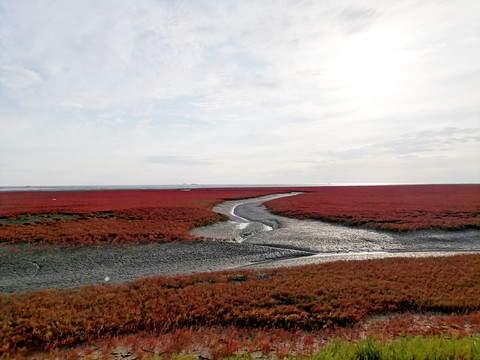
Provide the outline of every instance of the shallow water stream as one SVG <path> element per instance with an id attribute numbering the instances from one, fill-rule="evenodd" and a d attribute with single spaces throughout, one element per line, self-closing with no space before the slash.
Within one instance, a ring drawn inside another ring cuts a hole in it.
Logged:
<path id="1" fill-rule="evenodd" d="M 275 249 L 293 249 L 307 252 L 307 256 L 284 260 L 263 262 L 261 266 L 275 267 L 340 260 L 403 256 L 418 256 L 445 255 L 459 253 L 480 252 L 480 231 L 476 230 L 447 231 L 439 230 L 425 230 L 409 232 L 392 232 L 372 230 L 346 226 L 315 220 L 298 220 L 276 215 L 269 212 L 263 204 L 267 201 L 284 196 L 293 196 L 298 193 L 291 193 L 266 196 L 253 199 L 225 202 L 215 207 L 214 211 L 230 216 L 230 221 L 196 229 L 191 232 L 198 236 L 221 238 L 230 237 L 243 244 L 252 244 L 266 246 Z"/>

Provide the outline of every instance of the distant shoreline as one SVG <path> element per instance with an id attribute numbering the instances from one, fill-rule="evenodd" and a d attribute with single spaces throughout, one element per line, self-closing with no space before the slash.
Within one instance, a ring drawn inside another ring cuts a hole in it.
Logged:
<path id="1" fill-rule="evenodd" d="M 477 183 L 431 183 L 427 184 L 421 183 L 330 183 L 308 184 L 197 184 L 194 183 L 190 184 L 154 185 L 72 185 L 30 186 L 0 186 L 0 192 L 40 191 L 52 192 L 65 191 L 90 191 L 113 190 L 181 190 L 227 188 L 279 188 L 283 187 L 290 188 L 319 187 L 352 186 L 395 186 L 402 185 L 406 186 L 425 185 L 477 185 Z"/>

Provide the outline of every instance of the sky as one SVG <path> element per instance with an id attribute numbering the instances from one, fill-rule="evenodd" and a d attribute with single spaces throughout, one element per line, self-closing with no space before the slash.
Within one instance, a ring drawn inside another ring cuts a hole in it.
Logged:
<path id="1" fill-rule="evenodd" d="M 186 0 L 0 0 L 0 186 L 218 184 L 420 183 L 480 183 L 480 1 L 476 0 L 312 0 Z"/>

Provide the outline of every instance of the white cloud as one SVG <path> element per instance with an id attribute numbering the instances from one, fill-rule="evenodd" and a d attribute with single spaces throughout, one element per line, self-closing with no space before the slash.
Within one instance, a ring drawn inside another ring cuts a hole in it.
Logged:
<path id="1" fill-rule="evenodd" d="M 199 166 L 208 164 L 205 161 L 197 159 L 193 157 L 184 156 L 166 155 L 153 155 L 145 157 L 145 161 L 148 163 L 155 163 L 174 166 Z"/>
<path id="2" fill-rule="evenodd" d="M 41 80 L 41 77 L 35 72 L 20 66 L 8 66 L 3 65 L 0 69 L 0 84 L 5 87 L 11 89 L 20 89 L 38 84 Z"/>
<path id="3" fill-rule="evenodd" d="M 69 109 L 79 109 L 84 108 L 84 105 L 80 103 L 68 102 L 64 102 L 60 104 L 63 107 Z"/>
<path id="4" fill-rule="evenodd" d="M 96 183 L 95 177 L 136 183 L 163 182 L 231 182 L 325 182 L 327 178 L 342 182 L 359 182 L 369 176 L 354 170 L 361 162 L 360 153 L 377 163 L 367 175 L 394 182 L 406 181 L 416 165 L 425 166 L 409 149 L 436 145 L 428 135 L 440 129 L 477 127 L 480 111 L 480 27 L 476 16 L 480 8 L 476 0 L 446 1 L 426 1 L 406 0 L 388 3 L 376 0 L 327 2 L 283 0 L 279 1 L 192 1 L 174 2 L 145 0 L 135 1 L 97 1 L 7 0 L 0 4 L 0 93 L 1 151 L 9 154 L 1 159 L 6 168 L 23 167 L 25 176 L 17 172 L 7 173 L 1 182 L 9 184 L 32 182 L 44 159 L 54 156 L 63 166 L 41 173 L 63 182 L 77 183 L 76 178 L 57 174 L 74 166 L 86 166 L 82 181 Z M 446 132 L 440 136 L 445 147 L 421 182 L 428 182 L 428 176 L 439 173 L 453 164 L 463 164 L 464 170 L 458 169 L 458 181 L 470 181 L 480 174 L 470 162 L 479 143 L 472 140 L 465 146 L 456 141 L 458 134 Z M 126 166 L 139 176 L 117 174 Z M 318 164 L 318 154 L 330 154 L 325 164 Z M 419 174 L 411 174 L 412 179 L 420 179 Z M 405 134 L 419 134 L 411 139 Z M 405 170 L 401 175 L 393 168 Z"/>

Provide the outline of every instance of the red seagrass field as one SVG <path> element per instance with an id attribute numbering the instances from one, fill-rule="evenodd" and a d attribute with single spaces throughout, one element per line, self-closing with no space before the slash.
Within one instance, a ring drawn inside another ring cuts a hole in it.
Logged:
<path id="1" fill-rule="evenodd" d="M 355 343 L 369 335 L 386 342 L 417 336 L 424 338 L 470 339 L 473 356 L 480 331 L 480 256 L 475 254 L 444 257 L 382 259 L 362 261 L 345 261 L 290 268 L 263 270 L 236 270 L 214 273 L 145 278 L 118 285 L 91 285 L 63 290 L 54 289 L 12 294 L 0 294 L 0 358 L 105 359 L 167 359 L 176 354 L 214 359 L 247 355 L 271 358 L 312 355 L 337 339 Z M 317 219 L 356 226 L 393 231 L 428 229 L 480 229 L 480 185 L 417 185 L 413 186 L 375 186 L 196 189 L 190 191 L 162 190 L 56 192 L 0 192 L 0 243 L 20 242 L 71 245 L 153 242 L 199 241 L 188 232 L 194 227 L 226 219 L 212 211 L 214 204 L 227 200 L 296 191 L 304 193 L 267 202 L 268 209 L 286 216 Z"/>
<path id="2" fill-rule="evenodd" d="M 198 189 L 189 191 L 175 190 L 131 190 L 48 192 L 0 192 L 0 242 L 44 242 L 62 244 L 89 244 L 109 242 L 117 243 L 122 242 L 174 241 L 197 240 L 188 233 L 193 227 L 209 224 L 226 219 L 212 211 L 213 205 L 222 201 L 292 191 L 304 191 L 300 195 L 273 200 L 266 204 L 270 210 L 281 215 L 303 219 L 308 218 L 385 230 L 404 231 L 402 230 L 480 228 L 480 185 L 415 185 L 409 186 L 351 186 L 260 188 Z"/>
<path id="3" fill-rule="evenodd" d="M 174 353 L 197 353 L 205 350 L 211 360 L 247 353 L 260 353 L 265 358 L 312 354 L 334 337 L 354 341 L 366 335 L 373 335 L 386 341 L 405 336 L 423 336 L 466 337 L 480 333 L 480 283 L 478 279 L 480 255 L 473 254 L 441 258 L 391 259 L 339 262 L 284 269 L 258 271 L 248 270 L 140 279 L 123 285 L 87 286 L 66 290 L 51 290 L 9 295 L 0 294 L 0 358 L 28 355 L 43 350 L 36 359 L 49 358 L 82 359 L 101 347 L 104 353 L 93 358 L 114 359 L 121 354 L 124 358 L 167 359 Z M 83 344 L 91 345 L 71 353 L 58 354 L 53 351 L 75 347 Z"/>
<path id="4" fill-rule="evenodd" d="M 270 201 L 266 204 L 269 210 L 281 215 L 303 219 L 309 218 L 377 229 L 398 231 L 428 229 L 447 229 L 480 228 L 480 185 L 403 185 L 401 186 L 360 186 L 328 187 L 314 188 L 311 192 L 292 197 L 282 198 Z"/>
<path id="5" fill-rule="evenodd" d="M 188 231 L 196 226 L 207 225 L 224 219 L 221 215 L 214 213 L 211 209 L 216 203 L 226 200 L 259 196 L 288 190 L 280 188 L 271 189 L 265 188 L 238 188 L 234 189 L 198 189 L 190 191 L 180 190 L 131 190 L 51 192 L 0 192 L 0 242 L 44 242 L 62 244 L 89 244 L 109 242 L 121 242 L 170 241 L 193 240 Z"/>

